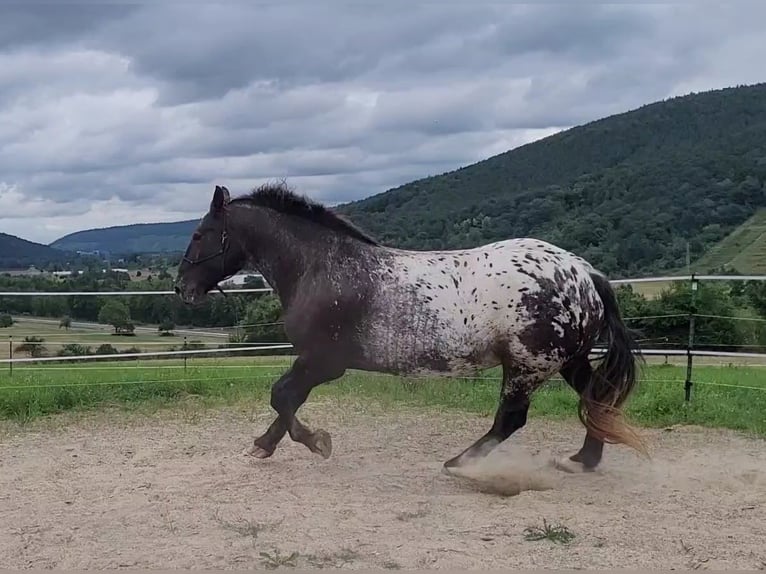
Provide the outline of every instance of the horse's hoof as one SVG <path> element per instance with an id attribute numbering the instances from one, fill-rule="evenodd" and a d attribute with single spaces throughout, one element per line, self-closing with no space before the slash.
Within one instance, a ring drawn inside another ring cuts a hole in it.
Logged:
<path id="1" fill-rule="evenodd" d="M 325 459 L 327 459 L 331 456 L 332 450 L 332 442 L 330 434 L 322 429 L 318 429 L 313 434 L 313 448 L 311 448 L 312 452 L 319 454 Z"/>
<path id="2" fill-rule="evenodd" d="M 472 461 L 470 459 L 466 459 L 464 455 L 459 455 L 455 457 L 444 462 L 441 470 L 442 474 L 449 476 L 456 476 L 460 474 L 463 467 L 470 463 Z"/>
<path id="3" fill-rule="evenodd" d="M 586 467 L 582 462 L 576 461 L 571 458 L 560 458 L 553 458 L 552 463 L 555 468 L 564 472 L 573 474 L 577 474 L 589 472 L 593 472 L 593 468 Z"/>
<path id="4" fill-rule="evenodd" d="M 243 453 L 244 455 L 260 459 L 264 459 L 270 457 L 273 453 L 273 451 L 269 451 L 261 447 L 254 444 L 250 447 L 244 450 Z"/>

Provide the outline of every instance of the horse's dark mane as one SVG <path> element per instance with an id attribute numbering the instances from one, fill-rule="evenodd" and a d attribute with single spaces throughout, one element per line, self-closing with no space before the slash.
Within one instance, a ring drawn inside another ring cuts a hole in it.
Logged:
<path id="1" fill-rule="evenodd" d="M 344 218 L 323 205 L 293 191 L 284 182 L 264 184 L 253 189 L 250 193 L 231 200 L 240 201 L 263 207 L 269 208 L 281 213 L 298 217 L 311 221 L 329 229 L 340 232 L 371 245 L 379 245 L 378 241 Z"/>

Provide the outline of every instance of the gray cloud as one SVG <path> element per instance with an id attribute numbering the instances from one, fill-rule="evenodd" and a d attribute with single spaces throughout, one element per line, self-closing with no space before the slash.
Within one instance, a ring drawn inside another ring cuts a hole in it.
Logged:
<path id="1" fill-rule="evenodd" d="M 47 2 L 34 2 L 30 0 L 22 0 L 15 2 L 3 2 L 0 11 L 3 17 L 0 21 L 0 50 L 11 50 L 44 46 L 55 46 L 64 43 L 76 44 L 81 37 L 95 28 L 108 22 L 121 19 L 138 9 L 138 5 L 90 2 L 79 3 Z"/>
<path id="2" fill-rule="evenodd" d="M 0 230 L 45 242 L 74 229 L 130 222 L 196 218 L 207 207 L 213 183 L 225 183 L 237 194 L 265 180 L 284 177 L 307 194 L 332 204 L 361 198 L 416 179 L 454 169 L 559 130 L 684 92 L 761 81 L 758 56 L 766 56 L 760 21 L 766 14 L 764 5 L 722 7 L 696 3 L 628 6 L 476 3 L 382 3 L 374 5 L 343 3 L 181 3 L 159 1 L 124 5 L 91 2 L 60 5 L 29 3 L 0 7 Z"/>

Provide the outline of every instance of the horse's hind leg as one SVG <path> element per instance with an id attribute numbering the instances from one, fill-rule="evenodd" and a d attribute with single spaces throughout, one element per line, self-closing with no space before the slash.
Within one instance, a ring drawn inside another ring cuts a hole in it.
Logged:
<path id="1" fill-rule="evenodd" d="M 526 375 L 521 376 L 513 369 L 503 364 L 503 381 L 500 399 L 493 424 L 489 431 L 463 452 L 444 463 L 444 469 L 448 471 L 453 468 L 464 466 L 477 459 L 485 457 L 497 446 L 526 424 L 531 392 L 540 384 L 543 378 Z"/>
<path id="2" fill-rule="evenodd" d="M 598 465 L 602 458 L 604 444 L 602 440 L 595 437 L 587 430 L 582 447 L 579 451 L 568 458 L 556 460 L 556 465 L 559 469 L 569 472 L 576 472 L 593 471 Z M 590 363 L 586 356 L 574 360 L 563 367 L 560 372 L 562 376 L 577 393 L 581 394 L 592 377 L 593 371 Z"/>
<path id="3" fill-rule="evenodd" d="M 297 418 L 296 412 L 305 401 L 314 387 L 342 376 L 344 372 L 344 368 L 331 368 L 329 363 L 319 360 L 310 360 L 302 356 L 272 385 L 271 396 L 271 405 L 279 414 L 263 435 L 255 439 L 253 444 L 246 453 L 259 458 L 266 458 L 271 456 L 286 433 L 295 441 L 304 444 L 313 452 L 327 458 L 331 455 L 332 448 L 331 437 L 326 431 L 319 429 L 312 431 Z"/>

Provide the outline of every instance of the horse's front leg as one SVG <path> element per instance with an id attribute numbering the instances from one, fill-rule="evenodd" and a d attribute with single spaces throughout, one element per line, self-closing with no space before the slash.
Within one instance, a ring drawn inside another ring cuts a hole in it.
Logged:
<path id="1" fill-rule="evenodd" d="M 266 458 L 272 455 L 285 433 L 289 433 L 292 439 L 305 445 L 313 452 L 327 458 L 331 455 L 332 449 L 331 437 L 326 431 L 319 429 L 312 431 L 297 418 L 296 412 L 305 401 L 314 387 L 342 376 L 345 371 L 341 368 L 331 368 L 326 361 L 309 359 L 302 356 L 273 384 L 271 391 L 271 405 L 279 414 L 263 435 L 255 439 L 247 453 L 258 458 Z"/>

